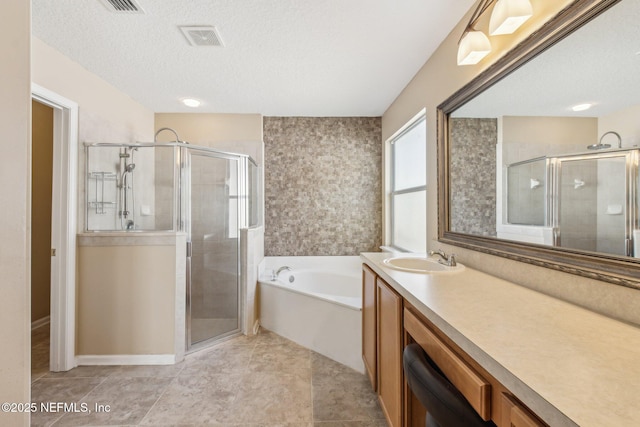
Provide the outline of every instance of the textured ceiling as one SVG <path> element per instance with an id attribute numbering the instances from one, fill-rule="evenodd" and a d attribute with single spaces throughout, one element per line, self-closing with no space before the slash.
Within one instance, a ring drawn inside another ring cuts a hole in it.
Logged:
<path id="1" fill-rule="evenodd" d="M 601 117 L 640 103 L 640 0 L 623 0 L 600 16 L 505 78 L 459 109 L 453 116 L 462 117 L 543 116 Z M 573 112 L 570 107 L 583 103 L 594 103 L 593 108 L 582 112 Z"/>
<path id="2" fill-rule="evenodd" d="M 378 116 L 383 113 L 471 6 L 474 0 L 225 0 L 139 0 L 145 14 L 111 14 L 99 0 L 32 0 L 32 34 L 156 112 L 258 113 L 269 116 Z M 211 25 L 217 27 L 225 47 L 195 47 L 188 45 L 178 25 Z M 196 97 L 204 102 L 197 111 L 184 106 L 178 100 L 184 97 Z"/>

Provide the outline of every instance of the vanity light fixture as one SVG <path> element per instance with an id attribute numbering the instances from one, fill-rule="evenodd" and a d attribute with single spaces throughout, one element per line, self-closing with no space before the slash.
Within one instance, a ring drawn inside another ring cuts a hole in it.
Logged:
<path id="1" fill-rule="evenodd" d="M 489 7 L 495 3 L 491 16 L 489 26 L 489 31 L 491 35 L 495 35 L 510 34 L 514 32 L 528 19 L 532 16 L 533 11 L 529 0 L 480 0 L 467 25 L 459 41 L 458 46 L 457 65 L 471 65 L 476 64 L 491 52 L 491 44 L 489 39 L 483 32 L 476 29 L 475 26 L 479 19 Z"/>
<path id="2" fill-rule="evenodd" d="M 189 107 L 196 108 L 200 106 L 201 105 L 201 101 L 193 98 L 182 98 L 181 101 L 184 105 Z"/>
<path id="3" fill-rule="evenodd" d="M 497 0 L 491 15 L 489 27 L 489 33 L 493 36 L 497 35 L 512 34 L 526 21 L 532 16 L 533 10 L 529 0 Z"/>
<path id="4" fill-rule="evenodd" d="M 495 0 L 481 0 L 472 15 L 458 43 L 457 65 L 471 65 L 476 64 L 486 56 L 491 50 L 491 45 L 487 36 L 481 31 L 475 29 L 474 27 L 477 21 L 487 9 Z"/>
<path id="5" fill-rule="evenodd" d="M 477 63 L 490 53 L 491 49 L 491 45 L 487 36 L 481 31 L 469 31 L 465 33 L 459 43 L 458 49 L 457 64 L 460 65 L 472 65 Z"/>

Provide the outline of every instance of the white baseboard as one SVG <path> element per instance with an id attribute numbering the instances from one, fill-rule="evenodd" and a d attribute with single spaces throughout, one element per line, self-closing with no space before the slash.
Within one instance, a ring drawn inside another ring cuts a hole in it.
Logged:
<path id="1" fill-rule="evenodd" d="M 50 316 L 46 316 L 31 323 L 31 330 L 34 330 L 46 325 L 50 323 Z"/>
<path id="2" fill-rule="evenodd" d="M 76 356 L 76 366 L 107 365 L 172 365 L 176 363 L 176 356 L 173 354 L 161 354 L 157 355 L 82 355 Z"/>

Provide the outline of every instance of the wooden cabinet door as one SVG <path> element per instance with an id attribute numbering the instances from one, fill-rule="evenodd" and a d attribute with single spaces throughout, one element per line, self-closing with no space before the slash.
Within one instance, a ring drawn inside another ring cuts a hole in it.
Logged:
<path id="1" fill-rule="evenodd" d="M 380 403 L 388 423 L 392 427 L 402 427 L 402 388 L 403 383 L 402 362 L 402 298 L 381 279 L 377 278 L 376 294 L 377 300 L 377 320 L 378 394 Z"/>
<path id="2" fill-rule="evenodd" d="M 377 350 L 376 323 L 376 275 L 369 267 L 363 264 L 362 291 L 363 300 L 362 309 L 362 355 L 365 368 L 371 382 L 374 391 L 377 391 L 377 359 L 376 354 Z"/>

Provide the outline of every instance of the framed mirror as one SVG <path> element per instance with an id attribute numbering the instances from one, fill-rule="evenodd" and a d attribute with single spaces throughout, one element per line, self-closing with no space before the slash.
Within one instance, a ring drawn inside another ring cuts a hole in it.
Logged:
<path id="1" fill-rule="evenodd" d="M 633 0 L 577 0 L 438 107 L 438 160 L 439 200 L 438 237 L 441 242 L 633 288 L 640 289 L 640 166 L 640 2 Z"/>

